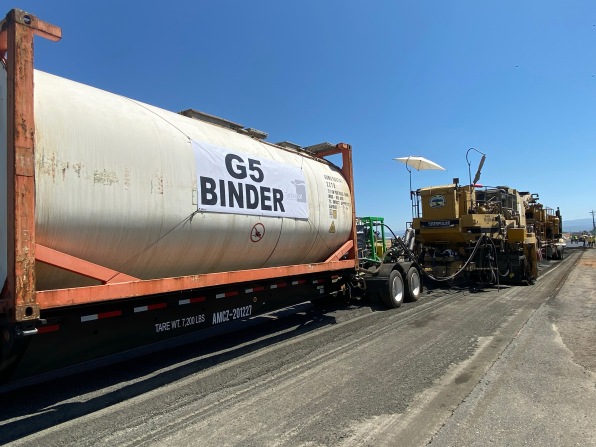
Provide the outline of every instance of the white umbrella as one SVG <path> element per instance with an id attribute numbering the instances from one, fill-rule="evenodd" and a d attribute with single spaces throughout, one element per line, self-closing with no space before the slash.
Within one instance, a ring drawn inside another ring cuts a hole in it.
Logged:
<path id="1" fill-rule="evenodd" d="M 419 171 L 422 170 L 446 170 L 436 163 L 423 157 L 417 156 L 410 156 L 404 157 L 394 158 L 394 160 L 399 161 L 406 164 L 406 167 L 410 166 L 414 168 Z"/>
<path id="2" fill-rule="evenodd" d="M 410 166 L 414 168 L 419 171 L 422 170 L 446 170 L 436 163 L 423 157 L 417 156 L 410 156 L 406 157 L 393 158 L 395 160 L 406 164 L 406 168 L 409 173 L 410 191 L 410 195 L 412 203 L 412 214 L 414 218 L 414 210 L 417 206 L 415 208 L 414 202 L 414 198 L 412 192 L 411 173 Z"/>

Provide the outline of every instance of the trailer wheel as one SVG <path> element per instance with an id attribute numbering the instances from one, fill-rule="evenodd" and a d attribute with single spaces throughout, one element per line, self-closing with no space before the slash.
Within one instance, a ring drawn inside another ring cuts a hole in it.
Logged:
<path id="1" fill-rule="evenodd" d="M 421 277 L 419 271 L 415 267 L 411 267 L 408 271 L 406 277 L 406 300 L 408 301 L 415 302 L 420 298 L 422 290 L 422 284 Z"/>
<path id="2" fill-rule="evenodd" d="M 392 308 L 399 308 L 402 304 L 405 296 L 404 285 L 403 279 L 399 271 L 393 270 L 390 274 L 388 279 L 387 290 L 382 295 L 383 302 L 387 307 Z"/>

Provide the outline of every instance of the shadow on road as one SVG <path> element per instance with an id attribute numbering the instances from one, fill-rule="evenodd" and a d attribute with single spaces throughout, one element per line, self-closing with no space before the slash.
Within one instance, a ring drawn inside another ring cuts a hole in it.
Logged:
<path id="1" fill-rule="evenodd" d="M 98 411 L 180 380 L 212 367 L 278 343 L 298 337 L 317 329 L 337 323 L 335 317 L 328 315 L 334 306 L 315 306 L 305 303 L 263 316 L 256 317 L 250 320 L 206 330 L 201 333 L 178 340 L 179 345 L 167 349 L 155 347 L 154 351 L 109 365 L 63 377 L 0 394 L 0 445 L 23 438 L 49 428 Z"/>

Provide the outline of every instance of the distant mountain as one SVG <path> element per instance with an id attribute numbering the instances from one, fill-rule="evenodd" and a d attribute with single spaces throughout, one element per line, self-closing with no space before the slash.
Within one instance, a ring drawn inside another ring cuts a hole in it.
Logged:
<path id="1" fill-rule="evenodd" d="M 593 228 L 593 223 L 592 218 L 579 219 L 571 220 L 565 220 L 563 215 L 563 232 L 572 232 L 591 231 Z"/>

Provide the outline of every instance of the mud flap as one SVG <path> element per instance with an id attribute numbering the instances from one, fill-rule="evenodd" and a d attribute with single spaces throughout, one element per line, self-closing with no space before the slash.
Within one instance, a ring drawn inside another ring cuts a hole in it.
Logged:
<path id="1" fill-rule="evenodd" d="M 14 325 L 4 324 L 0 324 L 0 383 L 3 383 L 10 378 L 24 354 L 31 340 L 31 337 L 18 336 Z"/>

